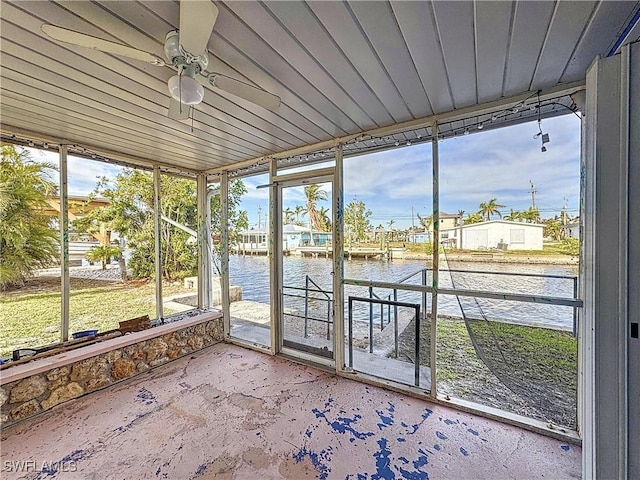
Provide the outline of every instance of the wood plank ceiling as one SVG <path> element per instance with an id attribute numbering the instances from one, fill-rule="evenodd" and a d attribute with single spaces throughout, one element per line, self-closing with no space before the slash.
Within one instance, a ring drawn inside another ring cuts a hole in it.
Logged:
<path id="1" fill-rule="evenodd" d="M 184 123 L 167 118 L 169 99 L 166 83 L 175 71 L 53 41 L 39 30 L 45 22 L 149 51 L 162 59 L 165 34 L 179 26 L 178 1 L 3 1 L 1 8 L 1 116 L 3 134 L 32 132 L 43 138 L 59 139 L 122 158 L 138 158 L 182 169 L 198 171 L 213 169 L 327 140 L 537 90 L 584 79 L 588 67 L 596 55 L 607 55 L 640 6 L 637 1 L 322 2 L 217 2 L 220 13 L 208 45 L 210 64 L 208 69 L 258 86 L 282 97 L 282 105 L 272 112 L 209 86 L 203 103 L 196 107 L 192 122 Z"/>

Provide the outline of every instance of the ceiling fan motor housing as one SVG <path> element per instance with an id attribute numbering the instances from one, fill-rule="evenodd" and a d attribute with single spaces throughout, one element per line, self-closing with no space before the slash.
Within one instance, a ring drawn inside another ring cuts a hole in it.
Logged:
<path id="1" fill-rule="evenodd" d="M 180 43 L 179 31 L 174 30 L 167 33 L 164 48 L 165 55 L 170 64 L 177 67 L 182 71 L 182 67 L 191 67 L 186 70 L 193 71 L 196 75 L 208 67 L 208 56 L 206 50 L 200 56 L 195 56 L 185 50 Z"/>

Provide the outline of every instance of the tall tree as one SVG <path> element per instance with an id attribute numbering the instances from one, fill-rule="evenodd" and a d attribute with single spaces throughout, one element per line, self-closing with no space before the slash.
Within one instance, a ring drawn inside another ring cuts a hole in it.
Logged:
<path id="1" fill-rule="evenodd" d="M 477 223 L 479 223 L 483 221 L 483 216 L 479 213 L 472 213 L 474 214 L 470 214 L 463 220 L 463 224 L 466 225 Z"/>
<path id="2" fill-rule="evenodd" d="M 332 224 L 331 220 L 329 216 L 329 207 L 321 207 L 318 211 L 321 223 L 321 227 L 320 230 L 326 232 L 330 232 L 332 229 Z"/>
<path id="3" fill-rule="evenodd" d="M 367 231 L 371 230 L 370 218 L 372 214 L 371 210 L 367 209 L 363 201 L 357 200 L 353 200 L 344 208 L 344 222 L 346 234 L 349 238 L 356 241 L 360 241 L 364 239 Z"/>
<path id="4" fill-rule="evenodd" d="M 291 224 L 293 221 L 294 215 L 294 211 L 289 207 L 288 207 L 283 211 L 284 219 L 284 224 L 287 225 Z"/>
<path id="5" fill-rule="evenodd" d="M 48 171 L 56 170 L 53 164 L 37 162 L 31 158 L 29 152 L 10 145 L 2 145 L 0 165 L 0 289 L 22 286 L 27 279 L 32 276 L 36 269 L 49 266 L 57 256 L 59 243 L 56 231 L 51 227 L 52 217 L 44 214 L 44 209 L 48 206 L 46 198 L 56 192 L 55 184 L 51 181 Z"/>
<path id="6" fill-rule="evenodd" d="M 241 179 L 235 179 L 229 182 L 228 195 L 228 232 L 229 246 L 235 245 L 241 240 L 241 232 L 248 229 L 249 223 L 248 212 L 240 208 L 243 195 L 247 193 L 247 187 Z M 211 196 L 210 206 L 211 210 L 211 231 L 213 239 L 214 265 L 219 275 L 221 272 L 221 251 L 222 245 L 219 240 L 222 234 L 222 204 L 220 194 L 216 194 Z"/>
<path id="7" fill-rule="evenodd" d="M 540 216 L 539 210 L 536 208 L 529 207 L 529 209 L 523 212 L 521 212 L 521 218 L 525 220 L 528 223 L 540 223 L 542 220 Z"/>
<path id="8" fill-rule="evenodd" d="M 502 213 L 497 209 L 501 208 L 505 208 L 505 205 L 498 204 L 496 198 L 492 198 L 489 202 L 484 202 L 480 203 L 478 213 L 481 214 L 488 222 L 491 218 L 491 215 L 497 214 L 501 220 L 502 218 Z"/>
<path id="9" fill-rule="evenodd" d="M 295 224 L 299 226 L 303 226 L 303 222 L 301 221 L 300 216 L 304 214 L 305 210 L 305 208 L 301 205 L 297 205 L 294 207 L 295 223 Z"/>
<path id="10" fill-rule="evenodd" d="M 511 209 L 510 208 L 510 213 L 504 217 L 505 219 L 506 220 L 515 222 L 516 221 L 521 221 L 523 218 L 523 212 L 517 210 Z"/>
<path id="11" fill-rule="evenodd" d="M 306 204 L 304 212 L 308 216 L 310 224 L 310 228 L 314 230 L 322 230 L 322 225 L 321 218 L 318 211 L 318 202 L 328 200 L 328 192 L 322 189 L 322 186 L 318 184 L 312 184 L 304 187 L 304 191 L 306 198 Z"/>
<path id="12" fill-rule="evenodd" d="M 109 205 L 91 211 L 77 223 L 79 228 L 89 230 L 91 222 L 108 222 L 114 231 L 118 232 L 121 238 L 126 238 L 127 244 L 132 251 L 130 265 L 134 277 L 143 278 L 152 278 L 155 274 L 155 267 L 153 178 L 150 173 L 134 169 L 125 169 L 113 179 L 104 178 L 100 180 L 93 194 L 109 199 Z M 167 279 L 177 279 L 193 275 L 197 272 L 197 244 L 190 234 L 165 221 L 161 223 L 161 254 L 163 265 L 163 276 Z M 161 214 L 166 218 L 195 230 L 197 229 L 197 215 L 196 184 L 193 180 L 170 175 L 161 175 Z M 240 229 L 247 227 L 247 213 L 238 209 L 241 195 L 247 190 L 241 180 L 235 180 L 230 183 L 229 194 L 229 243 L 233 244 Z M 211 196 L 211 207 L 212 231 L 215 237 L 221 231 L 220 195 Z M 215 248 L 220 246 L 214 242 Z"/>

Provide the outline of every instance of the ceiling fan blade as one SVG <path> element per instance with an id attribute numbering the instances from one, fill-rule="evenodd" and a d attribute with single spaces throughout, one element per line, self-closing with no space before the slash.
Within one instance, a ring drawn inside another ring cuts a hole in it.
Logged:
<path id="1" fill-rule="evenodd" d="M 275 110 L 281 105 L 281 98 L 266 91 L 235 79 L 219 74 L 212 74 L 209 78 L 212 85 L 222 90 L 242 98 L 270 110 Z"/>
<path id="2" fill-rule="evenodd" d="M 171 98 L 169 106 L 168 116 L 170 119 L 182 121 L 190 119 L 190 112 L 191 106 L 182 104 L 178 101 L 172 98 Z"/>
<path id="3" fill-rule="evenodd" d="M 161 59 L 150 53 L 120 44 L 95 37 L 49 24 L 43 24 L 40 29 L 51 38 L 58 41 L 117 55 L 149 63 L 153 65 L 163 66 L 166 64 Z"/>
<path id="4" fill-rule="evenodd" d="M 208 0 L 181 0 L 180 5 L 180 18 L 179 27 L 180 43 L 186 51 L 195 56 L 200 56 L 206 49 L 214 27 L 218 14 L 218 9 L 212 1 Z"/>

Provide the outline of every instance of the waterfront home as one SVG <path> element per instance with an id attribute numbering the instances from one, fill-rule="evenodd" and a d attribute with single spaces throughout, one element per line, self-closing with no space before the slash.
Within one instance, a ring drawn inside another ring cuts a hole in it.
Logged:
<path id="1" fill-rule="evenodd" d="M 502 220 L 491 220 L 462 226 L 455 228 L 440 231 L 441 242 L 445 246 L 470 250 L 495 249 L 508 250 L 542 250 L 544 225 L 540 224 L 517 222 Z"/>
<path id="2" fill-rule="evenodd" d="M 325 246 L 331 243 L 332 233 L 316 231 L 310 232 L 309 228 L 293 224 L 283 225 L 282 237 L 283 239 L 283 251 L 288 252 L 296 250 L 300 247 L 313 246 Z M 236 252 L 245 253 L 259 253 L 266 254 L 268 248 L 269 236 L 269 231 L 264 229 L 250 229 L 240 233 L 240 239 L 234 248 Z"/>

